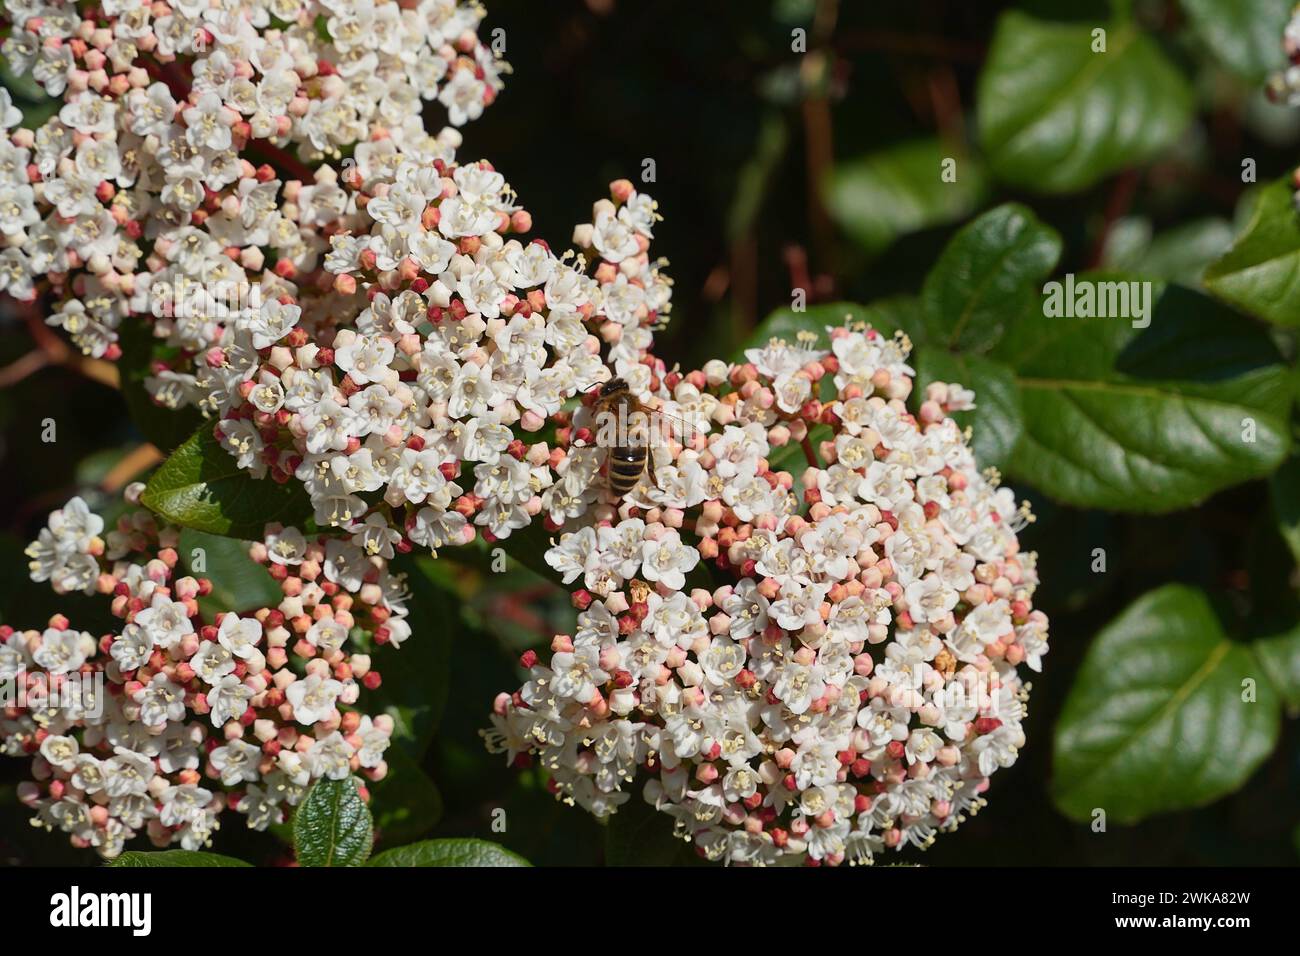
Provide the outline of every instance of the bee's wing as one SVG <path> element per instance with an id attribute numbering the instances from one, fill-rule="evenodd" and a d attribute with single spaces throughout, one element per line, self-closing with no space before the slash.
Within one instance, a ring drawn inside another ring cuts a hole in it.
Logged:
<path id="1" fill-rule="evenodd" d="M 656 417 L 674 422 L 679 426 L 679 433 L 676 437 L 682 439 L 695 432 L 703 432 L 704 430 L 686 420 L 651 407 L 633 397 L 629 399 L 633 410 L 640 412 L 652 420 Z"/>

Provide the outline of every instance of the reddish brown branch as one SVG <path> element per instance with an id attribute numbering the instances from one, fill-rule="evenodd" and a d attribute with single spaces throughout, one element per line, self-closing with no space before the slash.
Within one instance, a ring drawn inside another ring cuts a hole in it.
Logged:
<path id="1" fill-rule="evenodd" d="M 9 388 L 51 363 L 50 355 L 41 349 L 35 349 L 0 370 L 0 388 Z"/>
<path id="2" fill-rule="evenodd" d="M 161 461 L 164 456 L 155 445 L 144 443 L 122 457 L 105 475 L 99 484 L 105 492 L 115 493 L 144 471 Z"/>
<path id="3" fill-rule="evenodd" d="M 937 126 L 941 136 L 947 142 L 960 145 L 965 143 L 965 130 L 960 96 L 955 73 L 949 64 L 942 64 L 928 74 L 928 88 Z"/>
<path id="4" fill-rule="evenodd" d="M 1115 225 L 1128 211 L 1135 196 L 1140 177 L 1138 170 L 1126 170 L 1116 179 L 1105 209 L 1103 226 L 1094 245 L 1088 263 L 1088 269 L 1098 268 L 1103 260 L 1106 245 Z"/>
<path id="5" fill-rule="evenodd" d="M 801 445 L 808 463 L 811 468 L 821 468 L 808 436 L 809 435 L 805 435 L 801 441 Z"/>
<path id="6" fill-rule="evenodd" d="M 6 386 L 14 384 L 29 375 L 48 365 L 56 365 L 66 367 L 94 381 L 115 389 L 120 388 L 120 376 L 117 368 L 113 363 L 84 356 L 74 350 L 44 323 L 36 307 L 30 304 L 24 311 L 24 321 L 34 342 L 43 358 L 39 362 L 32 352 L 3 369 L 0 373 Z"/>

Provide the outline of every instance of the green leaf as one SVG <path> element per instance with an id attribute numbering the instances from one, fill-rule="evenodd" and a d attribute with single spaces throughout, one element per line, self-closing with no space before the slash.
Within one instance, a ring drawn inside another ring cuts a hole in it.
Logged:
<path id="1" fill-rule="evenodd" d="M 250 867 L 251 863 L 228 856 L 212 853 L 174 849 L 170 850 L 150 852 L 130 851 L 123 853 L 109 863 L 110 867 L 127 868 L 174 867 L 213 867 L 217 868 L 240 867 Z"/>
<path id="2" fill-rule="evenodd" d="M 1285 67 L 1287 61 L 1283 51 L 1282 36 L 1295 0 L 1180 0 L 1192 32 L 1225 66 L 1252 83 L 1260 82 L 1271 72 Z"/>
<path id="3" fill-rule="evenodd" d="M 301 527 L 311 518 L 312 509 L 308 498 L 300 483 L 293 481 L 280 485 L 269 478 L 255 479 L 240 468 L 235 459 L 217 441 L 210 425 L 205 424 L 169 456 L 150 479 L 141 500 L 148 508 L 174 524 L 218 535 L 261 540 L 266 523 L 276 521 Z"/>
<path id="4" fill-rule="evenodd" d="M 1252 645 L 1272 683 L 1285 701 L 1289 714 L 1293 716 L 1300 712 L 1300 625 L 1286 633 L 1257 640 Z"/>
<path id="5" fill-rule="evenodd" d="M 1100 632 L 1087 653 L 1063 709 L 1055 734 L 1053 795 L 1058 808 L 1074 819 L 1087 821 L 1098 807 L 1114 822 L 1130 823 L 1157 813 L 1204 805 L 1239 788 L 1274 748 L 1280 727 L 1278 697 L 1251 648 L 1228 640 L 1203 593 L 1180 585 L 1168 585 L 1143 596 Z M 1243 680 L 1255 679 L 1256 700 L 1244 701 Z"/>
<path id="6" fill-rule="evenodd" d="M 220 611 L 240 612 L 278 605 L 283 596 L 281 588 L 265 567 L 252 560 L 245 542 L 236 539 L 209 534 L 188 528 L 182 531 L 178 548 L 181 563 L 186 572 L 196 577 L 205 577 L 211 581 L 213 589 L 210 595 L 200 599 L 200 606 L 209 613 Z"/>
<path id="7" fill-rule="evenodd" d="M 395 722 L 393 740 L 417 761 L 423 756 L 437 729 L 449 693 L 452 642 L 462 624 L 460 603 L 454 594 L 432 583 L 426 569 L 434 559 L 405 554 L 392 562 L 392 571 L 406 574 L 406 584 L 411 593 L 408 619 L 413 634 L 399 647 L 380 648 L 374 660 L 382 678 L 381 686 L 367 695 L 368 707 L 390 714 Z"/>
<path id="8" fill-rule="evenodd" d="M 123 353 L 118 363 L 121 376 L 121 390 L 132 420 L 145 438 L 166 453 L 174 450 L 198 429 L 204 420 L 202 414 L 192 406 L 179 409 L 171 409 L 156 404 L 145 386 L 145 379 L 154 374 L 150 364 L 177 352 L 154 337 L 148 323 L 138 318 L 128 318 L 119 327 L 120 343 Z"/>
<path id="9" fill-rule="evenodd" d="M 1093 26 L 1042 21 L 1012 10 L 1001 16 L 977 87 L 977 120 L 982 143 L 994 173 L 1003 181 L 1038 192 L 1059 193 L 1086 188 L 1114 171 L 1145 162 L 1177 142 L 1191 118 L 1192 97 L 1188 84 L 1152 41 L 1127 22 L 1107 25 L 1106 52 L 1093 53 Z"/>
<path id="10" fill-rule="evenodd" d="M 1282 325 L 1300 325 L 1300 219 L 1293 204 L 1293 189 L 1288 177 L 1275 181 L 1260 191 L 1249 222 L 1230 250 L 1205 271 L 1204 284 L 1213 295 L 1243 312 Z"/>
<path id="11" fill-rule="evenodd" d="M 21 128 L 36 130 L 58 111 L 62 104 L 62 99 L 48 95 L 33 77 L 30 71 L 20 75 L 13 72 L 8 63 L 0 60 L 0 86 L 10 91 L 13 104 L 22 112 Z"/>
<path id="12" fill-rule="evenodd" d="M 356 779 L 351 777 L 341 780 L 320 779 L 311 787 L 293 816 L 293 834 L 296 857 L 301 866 L 336 867 L 359 866 L 370 856 L 373 842 L 373 825 L 370 812 L 358 791 Z"/>
<path id="13" fill-rule="evenodd" d="M 1297 563 L 1300 563 L 1300 457 L 1291 457 L 1270 478 L 1270 493 L 1274 514 L 1281 534 Z"/>
<path id="14" fill-rule="evenodd" d="M 477 838 L 428 840 L 392 849 L 375 856 L 367 865 L 374 867 L 527 867 L 532 865 L 522 857 L 494 843 Z"/>
<path id="15" fill-rule="evenodd" d="M 1270 473 L 1284 459 L 1290 442 L 1287 419 L 1291 400 L 1287 370 L 1267 333 L 1189 289 L 1152 283 L 1146 329 L 1135 329 L 1125 317 L 1076 318 L 1032 316 L 1016 322 L 992 355 L 1013 367 L 1022 397 L 1025 430 L 1009 461 L 1009 473 L 1067 504 L 1127 511 L 1166 512 L 1193 504 L 1222 488 Z M 1130 280 L 1125 277 L 1084 277 L 1079 281 Z"/>
<path id="16" fill-rule="evenodd" d="M 378 838 L 386 843 L 406 843 L 420 837 L 435 826 L 443 814 L 443 801 L 438 788 L 403 746 L 390 746 L 385 755 L 389 773 L 382 779 L 370 785 L 372 798 L 371 809 Z"/>
<path id="17" fill-rule="evenodd" d="M 917 298 L 910 296 L 896 296 L 865 305 L 846 302 L 827 303 L 810 306 L 800 311 L 785 307 L 773 311 L 761 322 L 735 356 L 736 361 L 745 361 L 744 352 L 749 349 L 763 348 L 773 339 L 782 339 L 793 344 L 802 331 L 815 334 L 818 347 L 825 348 L 829 345 L 826 329 L 851 323 L 867 323 L 888 337 L 899 330 L 914 334 L 920 333 L 921 325 Z"/>
<path id="18" fill-rule="evenodd" d="M 1175 226 L 1153 237 L 1150 222 L 1144 218 L 1134 217 L 1118 222 L 1104 252 L 1102 267 L 1108 271 L 1122 271 L 1198 287 L 1208 266 L 1226 252 L 1232 243 L 1234 234 L 1233 225 L 1225 219 L 1208 217 Z"/>
<path id="19" fill-rule="evenodd" d="M 953 237 L 926 278 L 921 295 L 922 311 L 927 341 L 960 351 L 988 349 L 999 340 L 1010 317 L 1039 308 L 1041 284 L 1060 259 L 1062 243 L 1056 231 L 1040 222 L 1028 208 L 1014 203 L 996 207 L 964 227 Z"/>
<path id="20" fill-rule="evenodd" d="M 699 861 L 691 843 L 673 836 L 673 818 L 657 810 L 642 799 L 639 780 L 629 800 L 624 803 L 607 819 L 605 841 L 605 862 L 607 866 L 670 866 L 689 865 Z"/>
<path id="21" fill-rule="evenodd" d="M 1011 369 L 1006 365 L 978 355 L 960 356 L 927 346 L 919 349 L 911 359 L 917 374 L 914 392 L 918 402 L 923 399 L 926 387 L 936 381 L 959 384 L 975 392 L 975 408 L 971 411 L 954 413 L 953 417 L 961 426 L 972 426 L 972 447 L 980 468 L 992 466 L 1001 468 L 1013 452 L 1023 430 L 1023 416 L 1020 391 Z"/>
<path id="22" fill-rule="evenodd" d="M 28 105 L 56 99 L 48 95 L 29 70 L 22 72 L 16 72 L 6 63 L 0 63 L 0 87 L 9 91 L 13 104 L 22 110 Z"/>
<path id="23" fill-rule="evenodd" d="M 987 189 L 986 177 L 980 164 L 934 138 L 895 145 L 870 155 L 838 164 L 824 183 L 824 202 L 832 217 L 844 231 L 870 253 L 881 251 L 900 235 L 959 220 L 977 208 Z M 955 159 L 956 182 L 945 182 L 942 177 L 944 159 Z"/>

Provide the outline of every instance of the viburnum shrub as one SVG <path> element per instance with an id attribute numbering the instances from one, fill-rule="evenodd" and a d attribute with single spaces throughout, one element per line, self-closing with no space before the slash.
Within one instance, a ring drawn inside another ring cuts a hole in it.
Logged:
<path id="1" fill-rule="evenodd" d="M 357 704 L 365 689 L 375 690 L 382 681 L 366 650 L 376 644 L 398 645 L 409 636 L 402 578 L 352 544 L 269 524 L 265 541 L 250 546 L 249 557 L 269 570 L 284 596 L 276 605 L 207 616 L 199 602 L 214 591 L 211 579 L 178 574 L 178 529 L 159 524 L 146 509 L 130 508 L 106 534 L 103 520 L 76 497 L 56 512 L 28 549 L 33 581 L 49 581 L 56 592 L 99 594 L 122 624 L 112 633 L 95 636 L 59 614 L 42 630 L 19 631 L 0 625 L 0 681 L 16 682 L 18 694 L 0 712 L 0 752 L 32 758 L 32 781 L 17 788 L 21 801 L 36 812 L 35 822 L 111 859 L 138 833 L 160 847 L 175 843 L 191 851 L 209 844 L 224 809 L 235 810 L 256 831 L 282 822 L 316 779 L 340 780 L 359 772 L 371 781 L 384 779 L 393 720 L 388 714 L 370 715 Z M 127 488 L 127 502 L 137 501 L 142 485 Z"/>
<path id="2" fill-rule="evenodd" d="M 139 831 L 160 846 L 206 847 L 225 807 L 260 829 L 280 822 L 315 780 L 384 779 L 392 715 L 367 711 L 363 687 L 375 688 L 370 646 L 431 640 L 408 624 L 402 578 L 387 567 L 401 553 L 512 538 L 575 587 L 576 630 L 554 637 L 548 661 L 526 653 L 527 683 L 496 700 L 488 746 L 546 770 L 556 795 L 605 818 L 638 791 L 706 858 L 738 863 L 870 862 L 879 851 L 925 846 L 980 807 L 992 773 L 1017 759 L 1028 692 L 1020 668 L 1040 669 L 1048 619 L 1033 607 L 1037 562 L 1016 540 L 1029 515 L 993 471 L 980 471 L 957 416 L 977 407 L 968 388 L 934 379 L 915 395 L 910 339 L 849 320 L 686 373 L 655 356 L 653 333 L 669 316 L 672 285 L 648 249 L 659 214 L 652 198 L 620 179 L 557 255 L 491 162 L 457 160 L 457 131 L 425 132 L 419 100 L 436 98 L 459 126 L 495 99 L 505 67 L 476 37 L 482 8 L 449 0 L 412 2 L 6 3 L 12 25 L 2 53 L 64 103 L 40 129 L 26 130 L 2 90 L 0 291 L 49 301 L 49 320 L 90 356 L 118 360 L 125 331 L 143 326 L 152 345 L 145 385 L 154 404 L 206 417 L 197 434 L 131 499 L 157 511 L 133 510 L 109 534 L 78 499 L 57 511 L 30 550 L 33 577 L 63 592 L 101 593 L 123 625 L 116 634 L 89 635 L 60 615 L 41 631 L 5 630 L 0 676 L 23 677 L 27 701 L 0 716 L 6 753 L 32 755 L 34 781 L 21 789 L 40 822 L 112 857 Z M 247 502 L 269 486 L 305 493 L 306 506 L 248 548 L 284 592 L 278 605 L 238 612 L 200 605 L 211 583 L 177 573 L 178 527 L 248 534 L 223 512 L 216 526 L 194 509 L 221 495 L 184 469 L 214 446 Z M 631 401 L 678 424 L 648 448 L 645 475 L 625 497 L 609 492 L 597 385 L 624 380 Z M 72 674 L 105 680 L 101 713 L 50 697 Z"/>
<path id="3" fill-rule="evenodd" d="M 846 161 L 809 142 L 814 259 L 859 264 L 902 233 L 966 217 L 916 289 L 864 305 L 830 300 L 836 277 L 796 277 L 791 307 L 702 343 L 688 367 L 670 362 L 657 335 L 674 312 L 657 202 L 630 179 L 616 179 L 568 237 L 541 237 L 502 165 L 469 151 L 460 130 L 497 99 L 510 68 L 480 34 L 486 10 L 461 0 L 5 0 L 4 64 L 56 100 L 32 128 L 0 87 L 0 290 L 26 306 L 32 330 L 66 353 L 48 323 L 119 387 L 156 469 L 117 498 L 87 489 L 53 513 L 29 550 L 31 578 L 59 593 L 61 613 L 0 627 L 0 729 L 0 751 L 31 766 L 17 793 L 40 824 L 113 859 L 144 843 L 198 854 L 261 830 L 292 843 L 300 865 L 355 864 L 431 829 L 443 803 L 424 769 L 452 687 L 475 701 L 454 728 L 521 770 L 519 792 L 544 787 L 638 847 L 646 818 L 706 860 L 745 865 L 838 865 L 897 859 L 969 819 L 1025 745 L 1029 683 L 1049 650 L 1037 555 L 1021 543 L 1032 513 L 1002 479 L 1045 500 L 1055 535 L 1066 509 L 1163 512 L 1190 508 L 1243 481 L 1269 478 L 1280 534 L 1300 556 L 1294 472 L 1296 182 L 1253 190 L 1235 243 L 1225 221 L 1160 245 L 1145 218 L 1179 202 L 1165 154 L 1191 139 L 1192 85 L 1152 37 L 1147 11 L 1117 8 L 1113 25 L 1044 21 L 1013 9 L 989 24 L 970 125 L 962 122 L 966 80 L 929 83 L 940 136 Z M 1119 822 L 1210 803 L 1256 773 L 1296 692 L 1297 636 L 1233 641 L 1199 592 L 1171 585 L 1142 598 L 1100 633 L 1060 711 L 1050 776 L 1054 804 L 1080 822 L 1102 808 Z M 511 683 L 460 682 L 497 607 L 474 605 L 477 575 L 507 558 L 557 581 L 567 601 L 537 627 Z M 843 82 L 829 3 L 794 80 L 763 84 L 763 95 L 806 97 L 805 135 L 816 135 Z M 1189 61 L 1205 46 L 1259 82 L 1274 68 L 1215 5 L 1182 0 Z M 1113 195 L 1073 216 L 1068 243 L 1025 203 L 987 203 L 994 183 L 1059 197 L 1109 180 Z M 764 145 L 738 187 L 730 230 L 739 236 L 776 207 L 749 193 L 786 180 L 764 120 Z M 1273 98 L 1300 102 L 1300 17 L 1284 28 Z M 517 860 L 498 847 L 393 847 L 400 861 Z M 1106 550 L 1089 542 L 1061 561 L 1106 575 Z M 512 163 L 556 161 L 526 134 Z M 1216 554 L 1208 566 L 1237 582 L 1257 573 Z M 1122 592 L 1138 575 L 1114 575 L 1075 592 Z M 598 146 L 565 139 L 567 163 L 583 163 Z M 1263 617 L 1294 628 L 1281 600 Z M 1231 155 L 1251 184 L 1256 159 Z M 1218 169 L 1204 202 L 1227 192 Z M 205 571 L 204 548 L 226 556 Z"/>

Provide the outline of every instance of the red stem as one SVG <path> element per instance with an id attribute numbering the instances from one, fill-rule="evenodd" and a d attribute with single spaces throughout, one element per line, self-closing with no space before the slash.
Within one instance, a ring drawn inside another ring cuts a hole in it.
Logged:
<path id="1" fill-rule="evenodd" d="M 810 467 L 815 468 L 821 468 L 811 444 L 809 438 L 806 434 L 801 441 L 801 446 Z"/>
<path id="2" fill-rule="evenodd" d="M 1101 264 L 1109 237 L 1117 221 L 1127 213 L 1135 196 L 1140 177 L 1137 170 L 1130 169 L 1122 173 L 1115 182 L 1104 213 L 1104 222 L 1091 253 L 1088 268 L 1097 268 Z"/>

